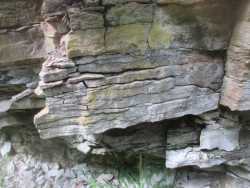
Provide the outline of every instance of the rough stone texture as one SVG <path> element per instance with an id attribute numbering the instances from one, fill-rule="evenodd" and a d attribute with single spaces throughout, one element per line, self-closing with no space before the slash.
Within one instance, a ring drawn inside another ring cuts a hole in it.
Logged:
<path id="1" fill-rule="evenodd" d="M 51 67 L 48 71 L 45 67 L 40 74 L 41 81 L 39 86 L 42 88 L 58 79 L 65 80 L 61 85 L 43 90 L 48 97 L 46 101 L 47 109 L 38 114 L 35 119 L 35 123 L 41 131 L 49 132 L 49 128 L 55 129 L 58 121 L 60 122 L 60 126 L 57 136 L 65 134 L 62 126 L 65 125 L 65 130 L 72 125 L 72 135 L 78 130 L 87 130 L 91 133 L 101 133 L 111 128 L 124 128 L 144 122 L 154 122 L 179 117 L 188 114 L 200 114 L 206 111 L 213 110 L 217 108 L 219 97 L 217 90 L 219 88 L 223 67 L 221 59 L 216 59 L 198 54 L 190 54 L 190 52 L 180 52 L 172 51 L 165 54 L 152 54 L 150 58 L 145 61 L 141 60 L 140 64 L 134 61 L 138 60 L 131 57 L 132 61 L 127 62 L 125 57 L 117 57 L 125 62 L 121 63 L 119 72 L 114 75 L 100 76 L 93 79 L 88 79 L 85 75 L 85 79 L 74 84 L 69 83 L 66 79 L 73 69 L 69 68 L 61 69 Z M 82 69 L 89 73 L 91 69 L 94 74 L 100 73 L 111 74 L 116 72 L 119 66 L 115 67 L 105 58 L 98 63 L 103 64 L 103 69 L 93 62 L 90 64 L 81 64 L 81 59 L 79 68 L 80 74 L 84 75 Z M 135 71 L 126 71 L 126 67 L 129 63 L 133 64 Z M 175 62 L 172 58 L 175 53 L 180 53 L 180 60 Z M 61 95 L 66 91 L 71 95 L 78 95 L 74 98 L 68 98 L 68 94 Z M 76 108 L 82 108 L 73 113 L 69 106 Z M 196 67 L 188 62 L 194 62 L 198 57 L 200 61 L 195 63 Z M 67 118 L 76 119 L 70 124 Z M 213 77 L 210 75 L 208 70 L 213 70 Z M 61 113 L 63 108 L 62 105 L 66 107 L 64 114 Z M 58 111 L 55 101 L 60 105 Z M 151 68 L 140 68 L 140 66 L 147 66 Z M 43 67 L 50 63 L 50 59 Z M 108 56 L 115 61 L 113 56 Z M 166 86 L 163 89 L 162 85 Z"/>
<path id="2" fill-rule="evenodd" d="M 0 164 L 6 165 L 0 171 L 4 178 L 0 177 L 3 187 L 90 187 L 95 185 L 117 187 L 137 187 L 136 183 L 128 179 L 121 171 L 117 172 L 117 168 L 133 170 L 131 163 L 136 163 L 140 185 L 144 182 L 145 187 L 205 188 L 203 187 L 228 188 L 249 187 L 250 173 L 249 90 L 250 86 L 249 75 L 249 13 L 250 1 L 216 0 L 59 0 L 9 0 L 2 0 L 0 10 L 0 126 L 1 130 L 0 141 Z M 98 173 L 88 171 L 88 163 L 96 157 L 117 163 L 114 167 L 109 163 L 109 170 L 103 172 L 104 167 L 98 168 Z M 145 167 L 145 173 L 140 171 Z"/>
<path id="3" fill-rule="evenodd" d="M 80 163 L 79 160 L 82 160 L 77 152 L 69 148 L 59 140 L 51 140 L 45 141 L 40 139 L 35 129 L 26 125 L 21 128 L 13 128 L 13 130 L 7 129 L 1 132 L 0 140 L 1 168 L 0 170 L 1 174 L 1 179 L 0 186 L 8 188 L 15 187 L 25 188 L 26 187 L 38 188 L 49 187 L 61 187 L 65 188 L 72 187 L 91 187 L 91 181 L 97 176 L 109 173 L 116 177 L 117 172 L 107 167 L 101 167 L 100 164 L 92 164 Z M 11 152 L 7 155 L 3 155 L 3 151 L 5 153 L 11 149 Z M 8 146 L 11 142 L 11 148 Z"/>
<path id="4" fill-rule="evenodd" d="M 39 26 L 39 25 L 32 26 L 34 27 L 24 29 L 24 31 L 13 31 L 0 34 L 0 43 L 1 41 L 0 50 L 0 66 L 2 67 L 10 63 L 20 62 L 22 63 L 25 61 L 34 61 L 41 59 L 45 58 L 45 54 L 43 48 L 43 37 L 42 32 Z"/>
<path id="5" fill-rule="evenodd" d="M 199 50 L 224 50 L 229 39 L 227 30 L 231 27 L 231 21 L 219 22 L 217 15 L 212 14 L 212 10 L 216 10 L 220 14 L 219 9 L 223 6 L 226 10 L 223 16 L 228 16 L 227 12 L 233 4 L 225 4 L 221 3 L 216 3 L 212 9 L 206 2 L 204 6 L 196 5 L 190 13 L 186 7 L 166 6 L 157 6 L 153 4 L 129 3 L 125 5 L 120 4 L 112 7 L 105 12 L 104 18 L 99 16 L 101 9 L 96 6 L 97 10 L 81 7 L 67 9 L 72 30 L 64 36 L 56 27 L 54 33 L 55 45 L 60 48 L 56 53 L 52 53 L 44 64 L 40 74 L 40 82 L 39 86 L 43 91 L 46 97 L 46 108 L 37 114 L 34 121 L 43 138 L 81 134 L 91 134 L 102 133 L 112 128 L 124 128 L 145 122 L 153 122 L 180 117 L 189 114 L 197 115 L 207 111 L 215 110 L 218 106 L 219 98 L 219 89 L 222 83 L 223 71 L 223 55 L 219 54 L 213 55 Z M 200 27 L 209 27 L 205 24 L 209 24 L 210 31 L 203 32 L 199 39 L 193 38 L 193 28 Z M 208 42 L 202 43 L 206 40 L 214 41 L 210 46 Z M 117 53 L 119 54 L 100 55 L 104 53 Z M 44 29 L 45 37 L 49 31 Z M 215 42 L 214 33 L 218 33 Z M 195 17 L 199 15 L 200 23 Z M 56 64 L 63 64 L 60 66 L 52 66 Z M 202 21 L 209 18 L 209 22 Z M 93 78 L 87 78 L 86 74 Z M 46 22 L 52 26 L 51 22 Z M 66 52 L 67 57 L 63 57 Z M 156 38 L 161 36 L 165 38 Z M 180 18 L 176 18 L 178 14 Z M 184 17 L 188 17 L 187 21 Z"/>
<path id="6" fill-rule="evenodd" d="M 177 4 L 186 5 L 190 5 L 198 3 L 201 3 L 207 0 L 156 0 L 157 3 L 163 5 L 172 4 L 170 3 Z"/>
<path id="7" fill-rule="evenodd" d="M 228 54 L 226 68 L 226 74 L 224 79 L 222 97 L 221 104 L 227 106 L 232 110 L 243 111 L 250 110 L 248 102 L 250 98 L 249 91 L 249 52 L 250 46 L 249 41 L 250 35 L 248 31 L 249 29 L 250 7 L 250 1 L 244 1 L 240 10 L 240 13 L 237 24 L 235 27 L 228 51 Z"/>
<path id="8" fill-rule="evenodd" d="M 216 126 L 212 127 L 209 127 L 202 130 L 200 137 L 200 145 L 201 149 L 206 149 L 210 150 L 218 148 L 219 149 L 228 151 L 232 151 L 238 148 L 239 146 L 239 128 L 230 128 L 232 129 L 227 128 L 223 128 Z"/>
<path id="9" fill-rule="evenodd" d="M 208 168 L 219 165 L 225 162 L 225 159 L 218 158 L 217 156 L 212 154 L 210 155 L 209 153 L 201 151 L 200 148 L 193 148 L 189 147 L 184 149 L 179 150 L 167 151 L 166 154 L 166 167 L 169 168 L 176 168 L 186 166 L 197 166 L 201 168 Z"/>
<path id="10" fill-rule="evenodd" d="M 17 0 L 13 1 L 3 0 L 2 2 L 1 0 L 0 17 L 0 29 L 4 28 L 9 28 L 21 26 L 27 26 L 31 24 L 38 23 L 40 22 L 40 14 L 39 14 L 42 2 L 42 0 L 37 0 L 34 4 L 32 0 L 24 0 L 26 1 L 21 0 Z"/>

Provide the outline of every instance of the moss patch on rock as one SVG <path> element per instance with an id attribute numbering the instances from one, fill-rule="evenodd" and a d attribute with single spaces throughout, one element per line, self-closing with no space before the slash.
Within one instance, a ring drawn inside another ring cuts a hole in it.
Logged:
<path id="1" fill-rule="evenodd" d="M 163 48 L 168 48 L 170 45 L 173 38 L 171 34 L 166 28 L 161 26 L 161 25 L 157 23 L 155 24 L 154 24 L 150 32 L 148 40 L 150 48 L 156 49 Z"/>
<path id="2" fill-rule="evenodd" d="M 135 24 L 133 23 L 151 23 L 153 19 L 153 5 L 151 4 L 141 4 L 133 2 L 132 3 L 124 4 L 126 5 L 123 4 L 115 6 L 108 11 L 107 18 L 109 24 L 112 25 Z"/>
<path id="3" fill-rule="evenodd" d="M 132 52 L 138 51 L 143 52 L 146 50 L 147 46 L 147 37 L 150 26 L 151 25 L 145 24 L 129 24 L 131 25 L 126 25 L 110 28 L 107 33 L 106 40 L 107 51 L 123 53 L 125 53 L 129 51 L 134 51 Z"/>
<path id="4" fill-rule="evenodd" d="M 67 52 L 67 54 L 69 58 L 83 56 L 93 55 L 97 55 L 103 53 L 104 49 L 104 29 L 96 29 L 94 30 L 90 29 L 92 30 L 78 31 L 74 33 L 70 34 L 69 34 L 66 46 Z"/>

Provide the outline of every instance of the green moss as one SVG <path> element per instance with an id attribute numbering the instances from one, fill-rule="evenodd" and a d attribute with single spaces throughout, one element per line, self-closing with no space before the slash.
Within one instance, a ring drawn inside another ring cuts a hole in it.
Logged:
<path id="1" fill-rule="evenodd" d="M 153 8 L 153 6 L 149 4 L 141 4 L 133 2 L 132 3 L 124 4 L 112 7 L 108 12 L 107 16 L 108 22 L 112 25 L 135 24 L 133 23 L 148 23 L 152 22 Z"/>
<path id="2" fill-rule="evenodd" d="M 79 40 L 80 39 L 75 36 L 72 36 L 68 43 L 68 46 L 67 46 L 69 50 L 74 49 L 78 47 Z"/>
<path id="3" fill-rule="evenodd" d="M 103 53 L 104 47 L 104 29 L 94 29 L 96 30 L 91 29 L 89 30 L 83 31 L 79 31 L 71 34 L 68 36 L 67 45 L 67 51 L 68 57 L 72 58 L 73 57 L 83 56 L 92 55 L 97 55 Z"/>
<path id="4" fill-rule="evenodd" d="M 159 24 L 154 24 L 150 32 L 148 41 L 149 43 L 150 48 L 156 48 L 154 49 L 161 48 L 167 48 L 170 46 L 172 39 L 173 41 L 171 33 L 168 31 L 165 30 L 167 29 L 163 27 Z"/>
<path id="5" fill-rule="evenodd" d="M 137 24 L 131 24 L 129 25 L 125 25 L 112 28 L 107 32 L 106 42 L 107 50 L 110 51 L 121 52 L 125 52 L 129 50 L 136 50 L 145 51 L 147 47 L 146 38 L 147 40 L 147 34 L 149 29 L 149 25 Z"/>
<path id="6" fill-rule="evenodd" d="M 95 103 L 96 103 L 96 96 L 95 92 L 90 93 L 92 94 L 88 94 L 88 104 L 92 103 L 90 104 Z"/>

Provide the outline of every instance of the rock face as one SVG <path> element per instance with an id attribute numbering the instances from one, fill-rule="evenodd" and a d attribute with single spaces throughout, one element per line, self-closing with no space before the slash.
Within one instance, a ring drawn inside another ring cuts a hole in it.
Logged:
<path id="1" fill-rule="evenodd" d="M 228 51 L 228 55 L 226 67 L 226 74 L 224 80 L 221 104 L 227 106 L 234 111 L 245 111 L 249 110 L 249 103 L 248 105 L 249 97 L 249 54 L 248 52 L 250 48 L 249 40 L 248 40 L 250 36 L 249 32 L 245 32 L 249 29 L 249 24 L 250 10 L 249 1 L 247 1 L 241 6 L 239 20 L 236 25 L 234 31 L 230 44 Z"/>
<path id="2" fill-rule="evenodd" d="M 209 51 L 225 49 L 230 38 L 228 31 L 232 24 L 230 20 L 226 22 L 218 20 L 220 16 L 228 16 L 226 12 L 232 8 L 233 4 L 215 2 L 212 8 L 208 3 L 192 6 L 191 10 L 179 5 L 162 6 L 154 3 L 144 4 L 133 2 L 121 5 L 117 2 L 109 10 L 105 10 L 107 2 L 102 6 L 94 6 L 95 10 L 78 5 L 77 8 L 69 7 L 67 12 L 70 26 L 73 30 L 68 33 L 63 33 L 54 26 L 54 38 L 58 38 L 59 50 L 51 55 L 43 65 L 40 75 L 41 80 L 39 86 L 43 90 L 46 97 L 46 107 L 35 118 L 35 123 L 43 138 L 81 134 L 98 134 L 113 128 L 124 128 L 146 122 L 155 122 L 179 117 L 190 114 L 197 115 L 209 111 L 217 109 L 219 101 L 219 90 L 222 83 L 224 66 L 223 56 L 219 54 L 211 55 Z M 46 3 L 43 11 L 45 16 L 49 16 L 46 7 L 52 4 Z M 59 20 L 57 24 L 46 22 L 48 28 L 54 25 L 63 25 Z M 225 8 L 225 13 L 220 13 L 219 8 Z M 45 36 L 49 35 L 46 29 Z M 209 18 L 208 22 L 202 21 Z M 199 32 L 199 37 L 194 33 Z M 218 15 L 212 12 L 217 11 Z M 101 15 L 100 11 L 104 11 Z"/>
<path id="3" fill-rule="evenodd" d="M 174 187 L 232 187 L 236 187 L 242 179 L 242 187 L 249 187 L 250 154 L 249 143 L 249 105 L 250 101 L 249 82 L 249 56 L 250 40 L 249 33 L 250 1 L 216 0 L 86 0 L 38 0 L 34 2 L 29 0 L 3 0 L 0 9 L 0 128 L 11 137 L 14 129 L 26 130 L 25 126 L 33 126 L 41 138 L 40 142 L 50 143 L 54 139 L 65 143 L 65 147 L 75 148 L 77 156 L 100 156 L 121 153 L 131 156 L 143 155 L 165 160 L 165 167 L 171 171 L 168 183 L 164 182 L 161 186 L 169 185 L 176 176 Z M 62 181 L 48 186 L 61 187 L 84 187 L 85 184 L 77 185 L 72 182 L 66 182 L 66 178 L 62 174 L 67 173 L 65 169 L 53 169 L 45 175 L 51 177 L 63 177 Z M 12 155 L 12 149 L 17 150 L 16 141 L 6 138 L 0 146 L 1 157 Z M 112 181 L 112 187 L 121 186 L 109 172 L 96 177 L 99 182 Z M 38 181 L 47 182 L 42 175 L 36 182 L 30 180 L 33 187 L 46 186 Z M 17 186 L 24 187 L 30 183 L 22 184 Z M 160 175 L 151 179 L 161 179 Z M 68 158 L 62 162 L 67 163 Z M 46 149 L 38 152 L 43 153 Z"/>

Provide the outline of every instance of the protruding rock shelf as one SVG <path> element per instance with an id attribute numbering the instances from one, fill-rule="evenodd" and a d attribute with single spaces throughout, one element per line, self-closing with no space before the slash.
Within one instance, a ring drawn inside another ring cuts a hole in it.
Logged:
<path id="1" fill-rule="evenodd" d="M 160 181 L 166 175 L 164 183 L 155 187 L 171 186 L 178 188 L 202 188 L 206 187 L 225 188 L 249 187 L 250 175 L 249 130 L 250 91 L 249 61 L 250 53 L 250 10 L 250 1 L 220 0 L 36 0 L 2 0 L 0 7 L 0 164 L 10 156 L 18 156 L 9 159 L 16 162 L 21 154 L 26 160 L 32 149 L 24 148 L 28 152 L 18 150 L 18 145 L 23 144 L 30 146 L 23 136 L 24 132 L 36 132 L 36 138 L 30 137 L 29 142 L 42 149 L 31 157 L 42 156 L 44 144 L 49 146 L 54 142 L 65 143 L 63 152 L 70 157 L 60 161 L 65 164 L 51 171 L 46 170 L 46 165 L 39 173 L 51 177 L 58 177 L 50 186 L 59 187 L 86 187 L 82 180 L 76 184 L 72 181 L 66 183 L 68 177 L 72 178 L 72 168 L 64 169 L 67 161 L 78 163 L 77 158 L 111 157 L 121 160 L 118 156 L 137 158 L 141 167 L 143 159 L 152 159 L 156 162 L 164 160 L 166 164 L 161 163 L 161 175 L 151 177 Z M 106 173 L 94 178 L 100 182 L 111 181 L 113 187 L 122 187 L 115 174 Z M 45 187 L 50 185 L 43 182 L 44 176 L 39 177 L 34 178 L 24 178 L 31 183 L 18 184 L 21 186 Z M 8 171 L 15 168 L 21 173 L 19 166 L 11 163 Z M 42 158 L 33 170 L 43 166 Z M 55 143 L 55 157 L 60 150 Z M 15 182 L 23 182 L 17 174 Z M 8 184 L 11 180 L 7 178 L 2 181 Z M 74 151 L 71 155 L 66 154 L 70 150 Z M 80 178 L 78 169 L 75 177 Z"/>

